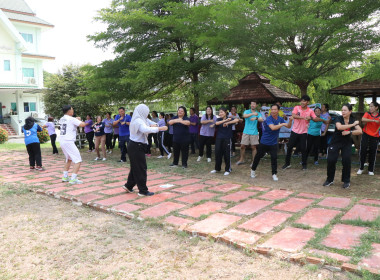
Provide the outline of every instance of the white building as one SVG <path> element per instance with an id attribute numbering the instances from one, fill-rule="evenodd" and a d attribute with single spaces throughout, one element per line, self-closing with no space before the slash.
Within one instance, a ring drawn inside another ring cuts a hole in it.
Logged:
<path id="1" fill-rule="evenodd" d="M 35 16 L 36 15 L 24 0 L 0 0 L 0 123 L 9 123 L 19 135 L 25 118 L 32 116 L 38 118 L 45 118 L 44 108 L 42 99 L 43 79 L 43 61 L 55 58 L 41 53 L 41 33 L 55 26 Z"/>

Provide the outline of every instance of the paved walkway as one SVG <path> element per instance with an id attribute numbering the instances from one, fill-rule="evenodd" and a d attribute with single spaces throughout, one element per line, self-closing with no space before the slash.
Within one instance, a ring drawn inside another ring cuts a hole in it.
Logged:
<path id="1" fill-rule="evenodd" d="M 170 174 L 162 174 L 148 171 L 148 184 L 149 190 L 157 193 L 151 197 L 140 197 L 135 193 L 127 193 L 120 187 L 125 183 L 128 173 L 128 167 L 115 167 L 106 162 L 84 162 L 79 175 L 84 184 L 72 186 L 61 182 L 62 159 L 51 156 L 44 156 L 45 172 L 28 171 L 27 154 L 20 152 L 5 152 L 0 155 L 0 183 L 27 184 L 39 193 L 49 195 L 81 205 L 86 205 L 101 211 L 110 212 L 130 218 L 152 219 L 191 234 L 211 238 L 264 254 L 275 254 L 293 261 L 332 265 L 337 269 L 343 269 L 353 271 L 363 268 L 380 275 L 380 243 L 379 239 L 380 211 L 380 199 L 358 199 L 343 197 L 330 197 L 309 193 L 299 193 L 288 190 L 263 187 L 242 185 L 235 183 L 186 177 Z"/>

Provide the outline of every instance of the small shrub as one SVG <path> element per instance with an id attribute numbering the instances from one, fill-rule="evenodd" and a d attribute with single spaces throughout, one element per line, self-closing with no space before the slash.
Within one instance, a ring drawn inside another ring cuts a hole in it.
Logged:
<path id="1" fill-rule="evenodd" d="M 41 132 L 37 132 L 38 137 L 41 144 L 48 142 L 50 139 L 50 137 L 48 133 L 47 129 L 43 128 Z"/>
<path id="2" fill-rule="evenodd" d="M 0 144 L 2 144 L 6 142 L 7 140 L 8 142 L 8 133 L 5 129 L 1 128 L 0 129 Z"/>

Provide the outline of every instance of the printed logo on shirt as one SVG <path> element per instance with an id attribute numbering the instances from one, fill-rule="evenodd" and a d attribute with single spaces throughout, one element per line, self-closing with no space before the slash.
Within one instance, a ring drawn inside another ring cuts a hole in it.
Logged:
<path id="1" fill-rule="evenodd" d="M 26 136 L 30 136 L 31 135 L 31 131 L 29 130 L 26 131 Z"/>

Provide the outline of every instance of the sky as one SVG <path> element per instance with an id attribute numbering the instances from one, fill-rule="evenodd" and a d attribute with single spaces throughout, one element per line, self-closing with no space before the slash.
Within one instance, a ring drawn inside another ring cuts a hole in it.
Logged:
<path id="1" fill-rule="evenodd" d="M 104 50 L 96 48 L 92 42 L 88 42 L 86 36 L 106 29 L 106 26 L 94 21 L 93 18 L 97 15 L 97 11 L 103 8 L 110 6 L 111 0 L 26 0 L 31 9 L 36 13 L 36 16 L 54 25 L 54 28 L 46 30 L 42 35 L 42 44 L 41 53 L 56 57 L 55 61 L 44 61 L 44 70 L 55 73 L 65 65 L 71 64 L 78 65 L 82 65 L 88 63 L 95 65 L 103 61 L 114 57 L 112 50 Z"/>

